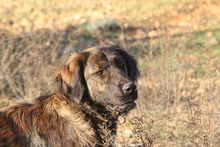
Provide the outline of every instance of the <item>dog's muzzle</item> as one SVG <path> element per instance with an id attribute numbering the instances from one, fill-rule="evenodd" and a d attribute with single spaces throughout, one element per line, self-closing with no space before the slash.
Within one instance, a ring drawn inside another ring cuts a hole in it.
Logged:
<path id="1" fill-rule="evenodd" d="M 132 101 L 130 101 L 120 105 L 116 105 L 109 103 L 107 104 L 107 108 L 111 110 L 112 111 L 119 113 L 119 115 L 125 113 L 126 113 L 130 110 L 134 108 L 136 105 L 136 104 L 133 99 Z"/>

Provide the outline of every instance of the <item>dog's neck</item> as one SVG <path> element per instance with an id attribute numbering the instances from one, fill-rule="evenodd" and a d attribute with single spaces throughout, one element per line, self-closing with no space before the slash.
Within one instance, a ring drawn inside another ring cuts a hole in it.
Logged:
<path id="1" fill-rule="evenodd" d="M 101 146 L 112 146 L 116 134 L 117 126 L 117 115 L 113 114 L 115 113 L 110 112 L 104 107 L 92 101 L 87 101 L 83 103 L 82 108 L 87 117 L 86 117 L 90 123 L 93 127 L 98 128 L 95 130 L 99 130 L 96 134 L 98 137 L 101 143 L 100 147 Z"/>
<path id="2" fill-rule="evenodd" d="M 91 127 L 92 129 L 93 127 L 95 132 L 94 132 L 98 139 L 99 144 L 95 146 L 98 147 L 111 147 L 114 141 L 114 139 L 116 135 L 117 125 L 117 121 L 118 117 L 117 114 L 115 114 L 109 111 L 103 106 L 92 101 L 92 100 L 88 100 L 79 105 L 72 101 L 74 105 L 72 106 L 80 108 L 78 109 L 84 112 L 85 117 L 84 118 L 85 124 L 89 124 Z M 57 93 L 57 96 L 58 94 L 60 98 L 65 99 L 70 99 L 61 93 Z"/>

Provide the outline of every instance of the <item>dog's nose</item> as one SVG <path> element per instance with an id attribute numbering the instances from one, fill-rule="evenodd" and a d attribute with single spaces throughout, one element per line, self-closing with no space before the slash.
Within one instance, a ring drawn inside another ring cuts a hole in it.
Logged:
<path id="1" fill-rule="evenodd" d="M 132 92 L 136 92 L 137 90 L 137 88 L 135 84 L 134 83 L 130 83 L 123 86 L 123 92 L 126 94 L 131 94 Z"/>

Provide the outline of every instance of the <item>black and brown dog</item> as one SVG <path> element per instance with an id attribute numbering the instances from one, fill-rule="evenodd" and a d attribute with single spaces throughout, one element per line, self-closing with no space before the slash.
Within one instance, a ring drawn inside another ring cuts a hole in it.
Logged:
<path id="1" fill-rule="evenodd" d="M 56 92 L 48 96 L 43 96 L 36 99 L 34 103 L 26 104 L 28 103 L 15 105 L 0 111 L 0 146 L 7 146 L 24 147 L 28 146 L 35 147 L 42 147 L 46 146 L 51 147 L 65 147 L 72 146 L 76 147 L 99 146 L 110 146 L 113 142 L 116 131 L 116 127 L 118 116 L 125 114 L 130 110 L 135 107 L 135 101 L 138 95 L 137 89 L 135 84 L 139 74 L 136 60 L 122 49 L 118 46 L 101 46 L 87 49 L 77 54 L 72 55 L 68 62 L 60 70 L 56 78 L 56 82 L 58 86 Z"/>

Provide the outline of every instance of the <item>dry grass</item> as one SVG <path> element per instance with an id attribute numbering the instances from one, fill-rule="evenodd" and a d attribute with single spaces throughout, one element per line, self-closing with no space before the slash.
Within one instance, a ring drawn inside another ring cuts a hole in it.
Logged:
<path id="1" fill-rule="evenodd" d="M 220 10 L 219 8 L 220 2 L 216 0 L 205 1 L 205 0 L 196 1 L 192 0 L 138 1 L 120 1 L 115 0 L 110 2 L 98 1 L 85 1 L 83 6 L 79 0 L 73 1 L 64 0 L 50 1 L 31 1 L 27 2 L 22 0 L 16 1 L 7 1 L 0 6 L 0 13 L 3 17 L 0 20 L 0 100 L 0 107 L 6 106 L 15 101 L 20 100 L 27 100 L 35 98 L 40 95 L 47 94 L 53 91 L 53 80 L 60 66 L 67 60 L 70 53 L 96 45 L 117 43 L 124 47 L 126 50 L 135 55 L 138 59 L 141 71 L 141 77 L 138 84 L 139 90 L 139 94 L 138 107 L 128 115 L 126 123 L 119 125 L 118 134 L 116 141 L 115 146 L 205 146 L 220 146 L 220 119 L 219 115 L 220 111 L 220 35 L 219 28 L 220 20 L 219 16 Z M 121 29 L 106 28 L 105 18 L 109 18 L 114 19 Z M 87 30 L 91 24 L 98 27 L 93 30 Z M 110 135 L 109 142 L 105 142 L 106 145 L 113 140 Z M 104 135 L 108 136 L 108 132 Z"/>
<path id="2" fill-rule="evenodd" d="M 138 106 L 136 110 L 136 114 L 131 114 L 127 123 L 123 125 L 120 131 L 122 137 L 119 139 L 119 143 L 125 146 L 137 146 L 141 144 L 144 146 L 219 146 L 219 106 L 220 83 L 219 76 L 219 66 L 212 65 L 205 63 L 208 60 L 201 59 L 192 55 L 192 54 L 196 49 L 193 50 L 186 47 L 188 44 L 184 41 L 192 35 L 177 40 L 177 44 L 178 48 L 172 48 L 172 52 L 169 47 L 172 43 L 173 39 L 170 40 L 166 37 L 164 44 L 160 44 L 162 49 L 161 53 L 152 56 L 150 55 L 140 61 L 142 68 L 142 77 L 139 82 L 139 86 L 140 98 L 138 102 Z M 209 62 L 214 62 L 219 57 L 215 58 L 207 57 Z M 204 47 L 199 47 L 200 51 Z M 202 66 L 202 68 L 197 66 Z"/>

